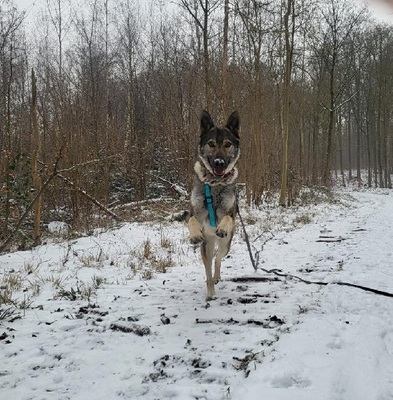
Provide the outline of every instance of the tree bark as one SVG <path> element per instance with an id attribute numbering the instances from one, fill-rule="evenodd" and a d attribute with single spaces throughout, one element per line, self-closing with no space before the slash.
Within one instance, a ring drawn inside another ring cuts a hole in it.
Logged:
<path id="1" fill-rule="evenodd" d="M 37 108 L 37 93 L 36 80 L 34 70 L 33 68 L 31 73 L 32 89 L 31 114 L 33 137 L 32 167 L 32 176 L 34 188 L 36 193 L 41 193 L 42 183 L 41 178 L 38 169 L 38 158 L 40 157 L 41 147 L 41 143 L 39 129 L 38 125 Z M 41 245 L 41 216 L 42 196 L 38 195 L 34 205 L 34 245 Z"/>
<path id="2" fill-rule="evenodd" d="M 293 50 L 294 28 L 294 21 L 295 17 L 294 10 L 294 0 L 287 0 L 286 5 L 286 10 L 284 16 L 285 51 L 285 61 L 284 84 L 282 100 L 282 119 L 283 153 L 282 161 L 281 184 L 279 202 L 280 206 L 286 206 L 286 202 L 288 189 L 288 158 L 289 142 L 290 96 L 291 75 L 292 71 Z M 292 15 L 292 27 L 290 27 L 289 19 Z"/>

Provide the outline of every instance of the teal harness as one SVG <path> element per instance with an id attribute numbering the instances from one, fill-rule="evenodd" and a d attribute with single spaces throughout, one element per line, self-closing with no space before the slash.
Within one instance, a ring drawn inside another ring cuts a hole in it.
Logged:
<path id="1" fill-rule="evenodd" d="M 215 227 L 217 226 L 216 221 L 216 217 L 214 209 L 213 198 L 212 198 L 210 185 L 208 183 L 204 183 L 204 192 L 207 205 L 208 213 L 210 224 L 210 226 Z"/>

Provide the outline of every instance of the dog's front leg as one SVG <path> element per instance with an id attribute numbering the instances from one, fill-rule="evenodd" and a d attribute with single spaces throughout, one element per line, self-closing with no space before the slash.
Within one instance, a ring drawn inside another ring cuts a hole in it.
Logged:
<path id="1" fill-rule="evenodd" d="M 196 245 L 201 244 L 204 240 L 203 234 L 202 232 L 202 228 L 195 216 L 193 216 L 189 218 L 188 227 L 190 235 L 190 240 L 191 244 Z"/>
<path id="2" fill-rule="evenodd" d="M 234 220 L 231 216 L 227 215 L 225 215 L 221 220 L 221 221 L 218 226 L 216 231 L 216 235 L 221 238 L 223 238 L 233 234 L 235 223 L 234 225 Z"/>
<path id="3" fill-rule="evenodd" d="M 211 300 L 215 298 L 215 291 L 213 278 L 212 273 L 212 262 L 214 254 L 215 241 L 214 237 L 209 237 L 202 243 L 201 250 L 201 254 L 202 258 L 205 268 L 206 277 L 207 291 L 207 300 Z"/>

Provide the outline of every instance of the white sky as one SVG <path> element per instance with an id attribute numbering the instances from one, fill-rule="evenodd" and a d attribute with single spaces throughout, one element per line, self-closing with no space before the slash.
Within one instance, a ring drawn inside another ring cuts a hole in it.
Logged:
<path id="1" fill-rule="evenodd" d="M 369 5 L 370 10 L 375 17 L 380 20 L 393 23 L 393 0 L 365 0 L 361 2 Z"/>
<path id="2" fill-rule="evenodd" d="M 357 0 L 359 3 L 368 4 L 371 12 L 375 18 L 382 21 L 389 22 L 393 23 L 393 0 Z M 42 8 L 46 4 L 46 0 L 14 0 L 19 10 L 29 10 L 27 21 L 30 25 L 34 21 L 37 11 Z M 140 4 L 148 3 L 152 0 L 139 0 Z M 164 0 L 169 3 L 173 0 Z"/>

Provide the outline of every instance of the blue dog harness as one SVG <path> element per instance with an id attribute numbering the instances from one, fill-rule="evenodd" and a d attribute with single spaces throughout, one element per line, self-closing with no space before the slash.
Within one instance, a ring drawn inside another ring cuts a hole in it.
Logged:
<path id="1" fill-rule="evenodd" d="M 216 222 L 216 218 L 214 209 L 213 200 L 211 193 L 211 189 L 209 184 L 205 182 L 204 187 L 204 192 L 207 205 L 208 213 L 210 224 L 210 226 L 215 227 L 217 226 Z"/>

